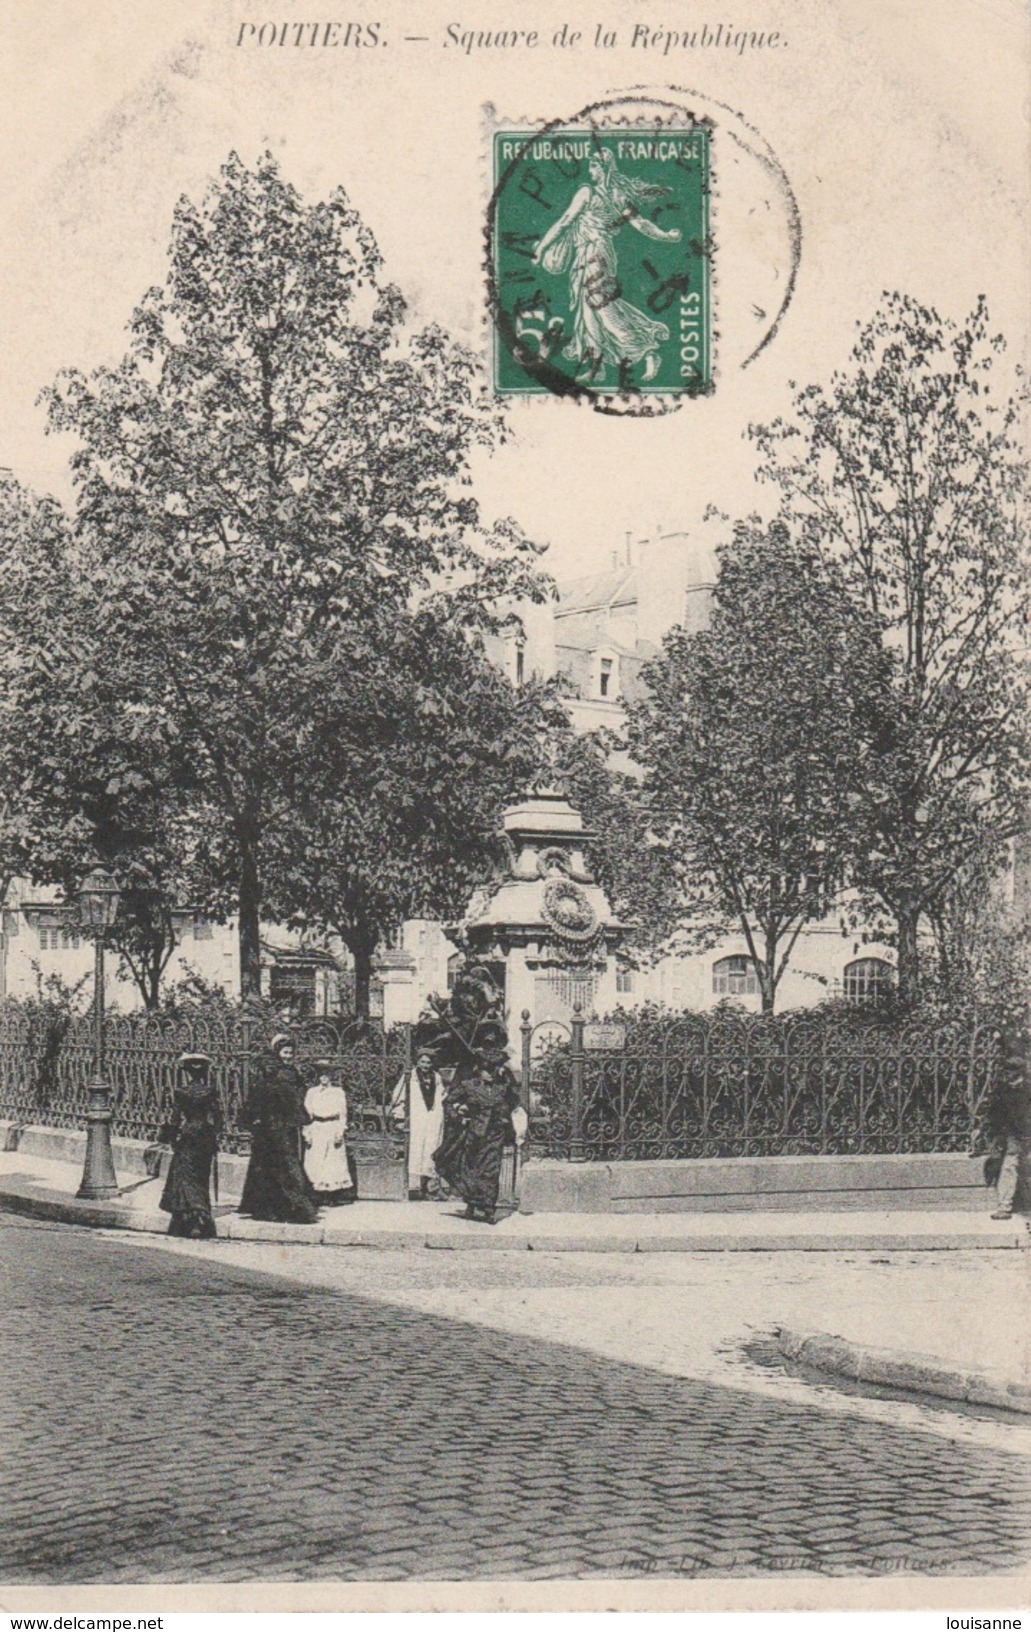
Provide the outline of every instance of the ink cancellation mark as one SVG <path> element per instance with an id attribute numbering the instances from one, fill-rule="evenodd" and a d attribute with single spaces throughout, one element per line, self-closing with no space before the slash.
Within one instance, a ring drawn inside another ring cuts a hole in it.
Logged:
<path id="1" fill-rule="evenodd" d="M 592 121 L 545 127 L 538 133 L 499 129 L 493 136 L 493 192 L 488 223 L 494 390 L 500 396 L 558 395 L 593 398 L 595 407 L 621 402 L 621 412 L 653 411 L 662 405 L 646 400 L 700 395 L 711 390 L 710 126 L 677 127 L 665 123 L 605 125 Z"/>

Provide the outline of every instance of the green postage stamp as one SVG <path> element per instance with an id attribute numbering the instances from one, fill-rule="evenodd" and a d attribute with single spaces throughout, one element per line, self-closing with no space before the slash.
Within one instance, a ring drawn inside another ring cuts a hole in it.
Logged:
<path id="1" fill-rule="evenodd" d="M 710 130 L 706 125 L 603 128 L 586 125 L 542 131 L 499 130 L 493 134 L 493 193 L 489 224 L 493 374 L 494 389 L 500 395 L 618 395 L 640 397 L 702 394 L 711 388 Z"/>

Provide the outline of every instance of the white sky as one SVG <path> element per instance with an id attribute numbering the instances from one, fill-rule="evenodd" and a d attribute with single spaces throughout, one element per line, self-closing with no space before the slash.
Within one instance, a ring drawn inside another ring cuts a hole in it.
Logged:
<path id="1" fill-rule="evenodd" d="M 745 426 L 786 406 L 788 381 L 822 377 L 846 358 L 857 320 L 872 315 L 882 289 L 896 287 L 961 318 L 982 290 L 1017 356 L 1027 354 L 1029 165 L 1023 8 L 1001 0 L 752 0 L 748 7 L 636 4 L 631 13 L 658 25 L 782 29 L 788 45 L 759 57 L 684 53 L 662 60 L 623 47 L 614 52 L 461 55 L 441 48 L 444 26 L 538 25 L 545 34 L 569 17 L 591 31 L 596 18 L 628 35 L 631 7 L 583 0 L 487 0 L 463 19 L 460 7 L 419 0 L 378 11 L 389 46 L 366 54 L 234 48 L 245 5 L 176 0 L 83 6 L 82 0 L 16 1 L 5 18 L 0 104 L 4 238 L 0 258 L 0 460 L 31 486 L 68 495 L 66 442 L 45 437 L 36 395 L 60 367 L 114 360 L 134 301 L 163 274 L 172 208 L 182 191 L 197 198 L 231 147 L 251 161 L 267 143 L 309 199 L 343 182 L 377 239 L 418 320 L 435 320 L 486 352 L 481 258 L 487 184 L 484 103 L 504 118 L 555 119 L 622 85 L 680 83 L 742 112 L 775 149 L 799 201 L 805 238 L 796 294 L 778 337 L 750 369 L 737 366 L 754 337 L 753 302 L 765 304 L 785 268 L 783 221 L 768 209 L 760 172 L 717 134 L 718 381 L 716 394 L 658 422 L 615 421 L 569 403 L 540 400 L 514 407 L 512 443 L 477 473 L 486 512 L 514 515 L 531 535 L 552 545 L 549 567 L 561 576 L 604 567 L 626 534 L 698 527 L 706 504 L 744 513 L 757 502 Z M 264 16 L 307 18 L 297 0 Z M 430 45 L 403 46 L 406 32 L 429 33 Z"/>

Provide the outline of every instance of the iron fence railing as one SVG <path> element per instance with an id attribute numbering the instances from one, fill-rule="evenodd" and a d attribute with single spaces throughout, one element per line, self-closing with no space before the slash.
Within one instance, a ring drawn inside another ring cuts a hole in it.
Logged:
<path id="1" fill-rule="evenodd" d="M 981 1110 L 992 1088 L 999 1040 L 995 1027 L 969 1018 L 901 1023 L 847 1020 L 816 1012 L 777 1020 L 726 1013 L 624 1019 L 622 1047 L 585 1048 L 585 1022 L 580 1014 L 538 1054 L 528 1016 L 523 1025 L 523 1096 L 529 1109 L 534 1153 L 562 1159 L 626 1160 L 821 1154 L 871 1154 L 964 1151 L 975 1148 Z"/>
<path id="2" fill-rule="evenodd" d="M 587 1047 L 583 1016 L 576 1010 L 571 1024 L 523 1021 L 522 1094 L 530 1116 L 531 1153 L 576 1161 L 813 1154 L 867 1154 L 964 1151 L 975 1147 L 981 1110 L 993 1085 L 998 1045 L 995 1027 L 970 1017 L 944 1022 L 839 1022 L 825 1013 L 770 1019 L 733 1014 L 621 1017 L 622 1046 Z M 169 1118 L 179 1054 L 200 1051 L 210 1056 L 224 1121 L 223 1149 L 242 1152 L 249 1144 L 243 1111 L 255 1062 L 268 1040 L 267 1028 L 244 1015 L 109 1016 L 105 1065 L 113 1096 L 113 1132 L 155 1142 Z M 92 1071 L 92 1031 L 90 1018 L 53 1017 L 12 1007 L 0 1013 L 0 1119 L 70 1128 L 84 1126 Z M 348 1089 L 350 1136 L 358 1151 L 402 1161 L 404 1144 L 389 1109 L 395 1086 L 412 1064 L 411 1029 L 350 1020 L 306 1019 L 290 1027 L 305 1076 L 324 1068 Z M 614 1027 L 594 1027 L 587 1033 L 611 1041 Z"/>
<path id="3" fill-rule="evenodd" d="M 107 1016 L 104 1070 L 112 1093 L 113 1133 L 155 1142 L 170 1117 L 178 1058 L 185 1052 L 204 1052 L 212 1060 L 211 1075 L 218 1090 L 223 1121 L 222 1149 L 242 1151 L 249 1145 L 244 1112 L 253 1065 L 268 1042 L 268 1028 L 242 1015 L 199 1014 Z M 84 1125 L 93 1066 L 92 1020 L 11 1010 L 0 1014 L 0 1119 L 72 1128 Z M 364 1137 L 397 1142 L 389 1109 L 394 1087 L 411 1063 L 410 1029 L 404 1025 L 387 1032 L 374 1023 L 307 1019 L 290 1026 L 300 1067 L 310 1077 L 323 1068 L 347 1086 L 351 1132 L 358 1145 Z"/>

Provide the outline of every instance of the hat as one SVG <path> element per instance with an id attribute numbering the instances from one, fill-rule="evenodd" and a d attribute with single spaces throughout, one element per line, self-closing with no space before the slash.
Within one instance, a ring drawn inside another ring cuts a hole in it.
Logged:
<path id="1" fill-rule="evenodd" d="M 197 1052 L 185 1052 L 179 1056 L 177 1064 L 188 1069 L 203 1066 L 209 1066 L 213 1063 L 209 1055 Z"/>
<path id="2" fill-rule="evenodd" d="M 270 1043 L 270 1047 L 273 1051 L 277 1051 L 286 1045 L 293 1045 L 294 1039 L 289 1033 L 281 1032 L 273 1036 Z"/>

